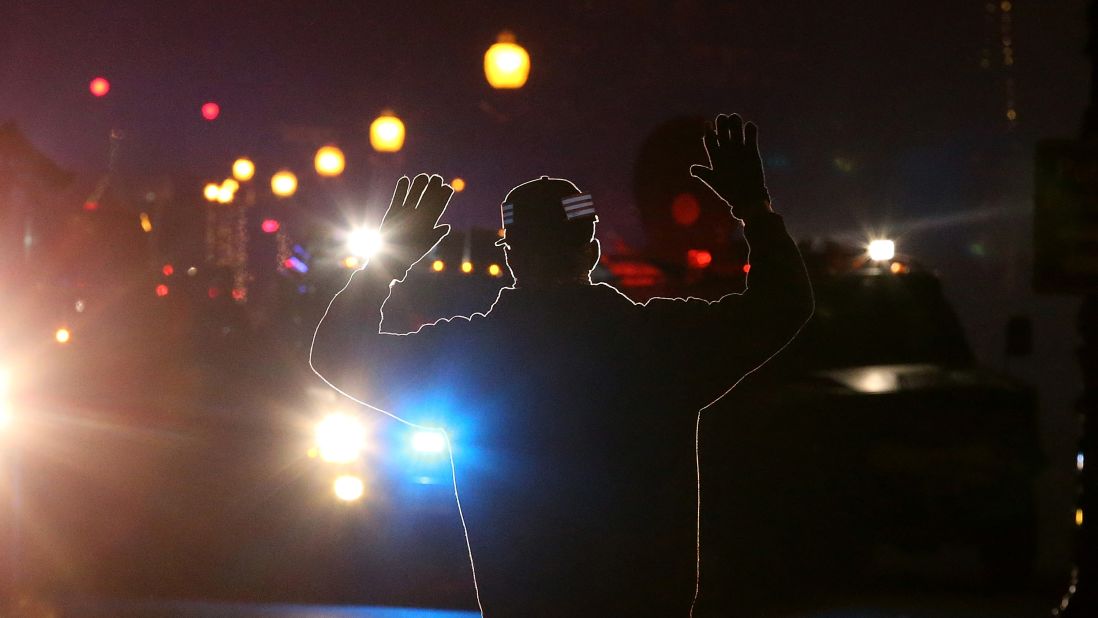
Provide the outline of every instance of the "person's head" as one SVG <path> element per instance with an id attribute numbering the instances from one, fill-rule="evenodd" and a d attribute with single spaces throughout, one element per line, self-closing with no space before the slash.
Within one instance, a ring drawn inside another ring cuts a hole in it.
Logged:
<path id="1" fill-rule="evenodd" d="M 512 189 L 503 201 L 502 209 L 505 238 L 498 243 L 505 247 L 507 262 L 519 287 L 548 287 L 565 284 L 590 283 L 590 273 L 599 259 L 599 243 L 594 237 L 597 218 L 590 195 L 583 193 L 569 180 L 543 176 L 519 185 Z"/>

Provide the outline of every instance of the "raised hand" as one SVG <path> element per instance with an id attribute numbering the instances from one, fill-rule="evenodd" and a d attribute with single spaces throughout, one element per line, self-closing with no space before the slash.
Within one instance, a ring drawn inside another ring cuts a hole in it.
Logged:
<path id="1" fill-rule="evenodd" d="M 398 180 L 391 202 L 382 221 L 379 232 L 384 246 L 376 257 L 387 272 L 395 277 L 399 277 L 447 235 L 450 229 L 450 225 L 437 225 L 454 191 L 437 175 L 429 175 L 420 173 L 411 181 L 405 176 Z"/>
<path id="2" fill-rule="evenodd" d="M 711 125 L 702 139 L 711 165 L 691 165 L 690 174 L 702 181 L 731 207 L 733 216 L 743 220 L 756 214 L 770 210 L 770 198 L 766 187 L 761 157 L 758 148 L 758 129 L 754 123 L 745 123 L 738 114 L 721 114 L 716 117 L 715 127 Z"/>

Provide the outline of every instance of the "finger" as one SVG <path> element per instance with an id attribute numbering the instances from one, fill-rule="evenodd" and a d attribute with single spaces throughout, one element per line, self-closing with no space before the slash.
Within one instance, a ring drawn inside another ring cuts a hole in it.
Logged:
<path id="1" fill-rule="evenodd" d="M 430 179 L 417 208 L 418 215 L 434 224 L 439 220 L 454 192 L 452 187 L 443 183 L 442 177 L 434 174 Z"/>
<path id="2" fill-rule="evenodd" d="M 703 144 L 711 166 L 714 165 L 720 148 L 717 133 L 713 131 L 706 131 L 703 137 Z"/>
<path id="3" fill-rule="evenodd" d="M 723 114 L 719 114 L 716 119 L 716 135 L 718 139 L 718 143 L 722 146 L 729 142 L 731 133 L 730 132 L 730 116 Z"/>
<path id="4" fill-rule="evenodd" d="M 427 174 L 421 173 L 416 175 L 412 182 L 406 199 L 404 203 L 404 207 L 414 209 L 419 202 L 428 183 L 429 178 Z"/>
<path id="5" fill-rule="evenodd" d="M 758 127 L 752 122 L 747 122 L 744 127 L 745 145 L 751 153 L 759 153 L 758 142 Z"/>
<path id="6" fill-rule="evenodd" d="M 407 176 L 401 176 L 401 178 L 397 181 L 391 201 L 389 206 L 387 212 L 391 211 L 395 208 L 403 206 L 406 198 L 410 182 Z"/>
<path id="7" fill-rule="evenodd" d="M 735 113 L 731 115 L 729 122 L 729 143 L 743 147 L 744 143 L 743 120 L 740 115 Z"/>
<path id="8" fill-rule="evenodd" d="M 712 180 L 714 176 L 714 170 L 708 167 L 701 165 L 692 165 L 689 170 L 690 175 L 700 180 L 704 183 L 712 188 Z"/>

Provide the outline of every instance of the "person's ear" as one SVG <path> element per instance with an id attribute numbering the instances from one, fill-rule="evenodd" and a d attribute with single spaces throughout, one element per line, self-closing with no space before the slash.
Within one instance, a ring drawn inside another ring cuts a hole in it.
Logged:
<path id="1" fill-rule="evenodd" d="M 585 247 L 585 256 L 587 257 L 589 266 L 588 267 L 591 271 L 595 268 L 599 260 L 601 253 L 601 247 L 598 239 L 592 239 Z"/>

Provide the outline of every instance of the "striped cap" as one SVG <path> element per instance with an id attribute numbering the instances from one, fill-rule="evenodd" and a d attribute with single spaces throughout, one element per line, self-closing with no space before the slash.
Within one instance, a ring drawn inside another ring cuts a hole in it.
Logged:
<path id="1" fill-rule="evenodd" d="M 538 237 L 547 240 L 573 233 L 576 224 L 597 222 L 597 217 L 592 196 L 582 192 L 571 181 L 543 176 L 517 186 L 509 192 L 501 207 L 502 222 L 509 238 L 513 238 L 512 232 L 517 231 L 521 237 Z M 588 237 L 592 228 L 586 227 Z"/>

